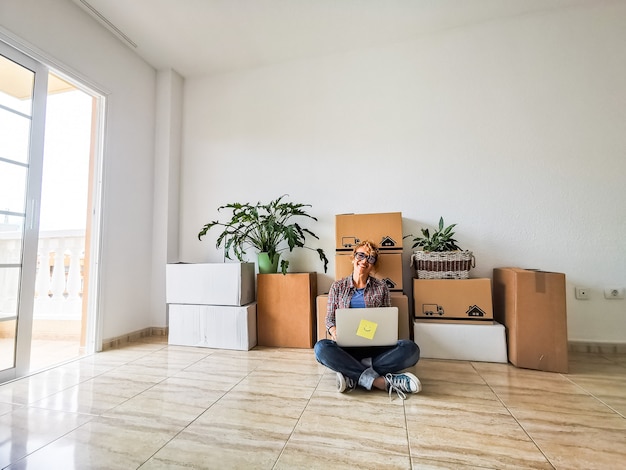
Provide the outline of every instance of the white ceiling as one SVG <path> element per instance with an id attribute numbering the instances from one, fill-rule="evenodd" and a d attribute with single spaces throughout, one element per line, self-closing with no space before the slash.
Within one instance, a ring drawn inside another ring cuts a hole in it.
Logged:
<path id="1" fill-rule="evenodd" d="M 73 0 L 119 36 L 123 34 L 133 43 L 130 47 L 157 69 L 172 68 L 185 77 L 209 75 L 265 65 L 412 40 L 421 35 L 486 21 L 558 8 L 592 3 L 597 0 Z"/>

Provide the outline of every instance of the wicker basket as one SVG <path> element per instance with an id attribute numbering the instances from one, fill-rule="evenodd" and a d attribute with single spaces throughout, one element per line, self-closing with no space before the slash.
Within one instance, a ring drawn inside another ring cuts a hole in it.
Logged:
<path id="1" fill-rule="evenodd" d="M 443 252 L 434 252 L 414 251 L 411 260 L 411 266 L 414 268 L 417 279 L 469 279 L 469 270 L 475 266 L 475 260 L 472 251 L 465 251 Z"/>

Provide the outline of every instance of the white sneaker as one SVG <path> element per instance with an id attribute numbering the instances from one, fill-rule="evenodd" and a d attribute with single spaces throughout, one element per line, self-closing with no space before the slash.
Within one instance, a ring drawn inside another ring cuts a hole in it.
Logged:
<path id="1" fill-rule="evenodd" d="M 390 399 L 392 391 L 395 391 L 402 400 L 406 400 L 406 393 L 419 393 L 422 389 L 421 383 L 417 377 L 414 374 L 407 372 L 396 374 L 389 373 L 384 376 L 387 383 Z"/>
<path id="2" fill-rule="evenodd" d="M 356 384 L 352 378 L 346 377 L 337 371 L 336 376 L 337 391 L 341 393 L 354 389 Z"/>

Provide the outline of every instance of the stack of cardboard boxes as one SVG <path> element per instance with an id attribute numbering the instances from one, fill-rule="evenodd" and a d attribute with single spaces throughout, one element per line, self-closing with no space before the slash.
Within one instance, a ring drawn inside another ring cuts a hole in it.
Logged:
<path id="1" fill-rule="evenodd" d="M 352 266 L 351 257 L 354 246 L 362 241 L 369 240 L 375 242 L 380 247 L 380 255 L 372 276 L 384 280 L 387 284 L 391 293 L 391 303 L 398 308 L 399 314 L 398 331 L 400 339 L 410 339 L 409 303 L 408 298 L 403 292 L 403 267 L 402 254 L 403 250 L 402 219 L 401 211 L 390 213 L 354 214 L 345 214 L 337 215 L 335 221 L 335 281 L 352 274 Z M 324 294 L 317 297 L 317 333 L 318 339 L 326 338 L 325 318 L 327 305 L 328 295 Z"/>
<path id="2" fill-rule="evenodd" d="M 422 357 L 495 362 L 510 362 L 518 367 L 554 372 L 566 373 L 568 369 L 568 346 L 564 274 L 517 268 L 495 268 L 493 272 L 493 293 L 491 280 L 487 278 L 471 279 L 413 279 L 413 289 L 415 316 L 414 339 L 421 349 Z"/>
<path id="3" fill-rule="evenodd" d="M 255 300 L 255 265 L 251 263 L 201 263 L 197 264 L 175 263 L 166 265 L 166 301 L 169 307 L 169 324 L 168 343 L 172 345 L 192 346 L 240 350 L 249 350 L 257 344 L 257 304 Z"/>
<path id="4" fill-rule="evenodd" d="M 467 360 L 493 362 L 507 362 L 506 340 L 504 326 L 493 321 L 492 287 L 490 278 L 476 278 L 474 279 L 413 279 L 414 321 L 414 340 L 420 347 L 422 357 L 429 358 Z"/>

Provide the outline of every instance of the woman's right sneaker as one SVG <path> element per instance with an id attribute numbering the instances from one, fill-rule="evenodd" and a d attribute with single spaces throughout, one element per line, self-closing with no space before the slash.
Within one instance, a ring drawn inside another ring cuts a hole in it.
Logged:
<path id="1" fill-rule="evenodd" d="M 391 398 L 392 391 L 395 391 L 402 400 L 406 400 L 406 393 L 419 393 L 422 389 L 421 383 L 417 377 L 414 374 L 407 372 L 395 374 L 388 373 L 384 376 L 387 383 L 387 389 Z"/>
<path id="2" fill-rule="evenodd" d="M 337 372 L 336 375 L 337 391 L 342 393 L 346 391 L 350 391 L 355 388 L 356 385 L 354 380 L 341 374 L 342 373 Z"/>

